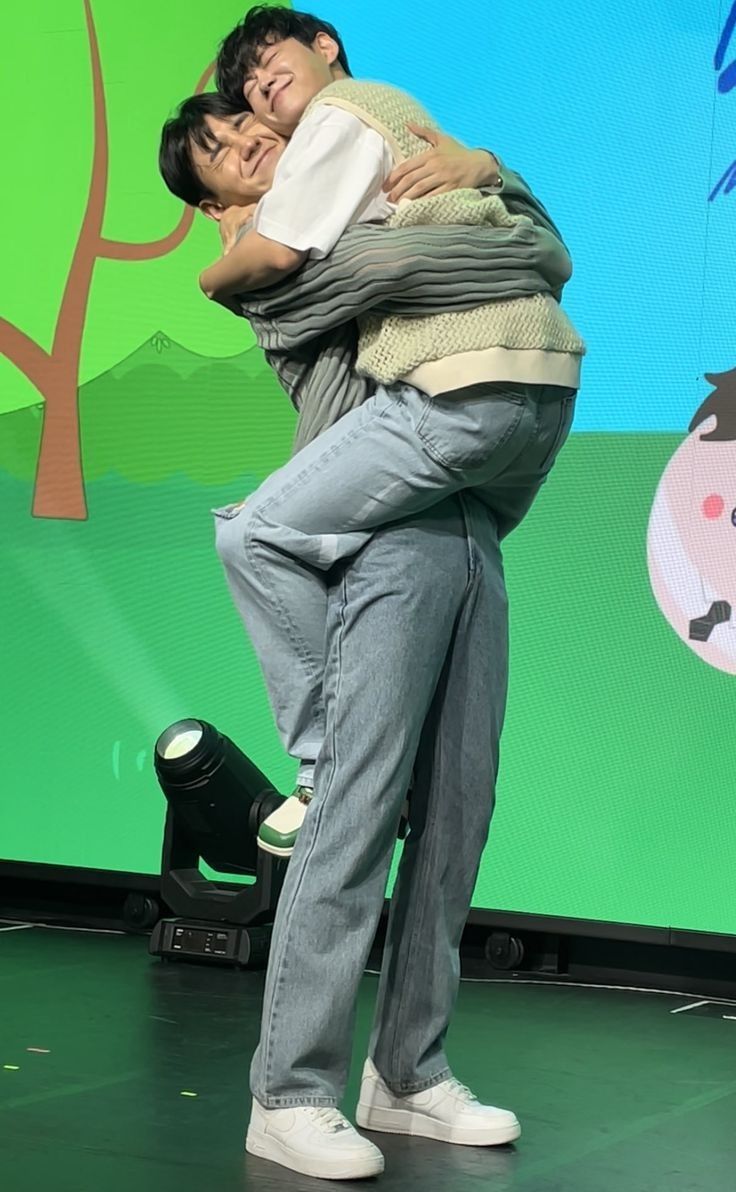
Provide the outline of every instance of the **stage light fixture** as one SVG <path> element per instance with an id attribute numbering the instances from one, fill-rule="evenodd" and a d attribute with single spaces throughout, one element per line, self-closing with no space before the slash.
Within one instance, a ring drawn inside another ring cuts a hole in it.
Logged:
<path id="1" fill-rule="evenodd" d="M 161 895 L 177 918 L 161 920 L 151 936 L 151 953 L 164 957 L 197 958 L 249 965 L 261 964 L 267 955 L 270 930 L 287 863 L 258 849 L 256 839 L 261 822 L 279 806 L 283 798 L 254 763 L 230 739 L 206 721 L 192 718 L 178 721 L 160 733 L 154 748 L 154 770 L 168 804 L 162 856 Z M 225 875 L 252 875 L 256 882 L 246 885 L 228 882 Z M 200 860 L 226 880 L 213 880 L 200 872 Z"/>
<path id="2" fill-rule="evenodd" d="M 258 829 L 263 820 L 281 804 L 282 798 L 259 769 L 229 738 L 205 721 L 186 718 L 170 726 L 158 737 L 154 753 L 154 766 L 159 783 L 170 807 L 198 845 L 202 859 L 213 869 L 221 873 L 242 874 L 255 873 L 259 852 L 256 843 Z"/>

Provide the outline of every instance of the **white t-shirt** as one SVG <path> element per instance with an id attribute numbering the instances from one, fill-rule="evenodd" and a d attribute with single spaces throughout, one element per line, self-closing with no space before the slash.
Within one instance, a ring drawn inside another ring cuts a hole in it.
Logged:
<path id="1" fill-rule="evenodd" d="M 255 211 L 253 226 L 261 235 L 316 258 L 326 257 L 348 226 L 354 223 L 385 221 L 396 208 L 382 190 L 383 184 L 395 165 L 393 154 L 384 138 L 353 114 L 331 105 L 319 105 L 297 127 L 275 170 L 272 190 L 262 197 Z"/>

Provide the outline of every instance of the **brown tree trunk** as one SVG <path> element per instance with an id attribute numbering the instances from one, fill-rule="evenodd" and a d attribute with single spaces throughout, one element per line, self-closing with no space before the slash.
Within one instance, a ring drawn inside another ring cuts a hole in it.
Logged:
<path id="1" fill-rule="evenodd" d="M 33 517 L 72 520 L 84 520 L 88 517 L 81 456 L 77 378 L 70 370 L 62 374 L 57 373 L 50 381 L 46 390 L 41 438 L 32 511 Z"/>
<path id="2" fill-rule="evenodd" d="M 185 208 L 178 224 L 170 235 L 146 244 L 124 244 L 101 236 L 108 181 L 108 137 L 104 85 L 91 0 L 84 0 L 93 81 L 94 147 L 88 199 L 59 311 L 51 352 L 44 351 L 21 330 L 0 317 L 0 348 L 35 386 L 45 400 L 32 513 L 35 518 L 86 520 L 87 508 L 82 462 L 78 399 L 79 363 L 92 275 L 97 258 L 136 261 L 156 259 L 174 250 L 185 238 L 193 221 L 193 208 Z M 212 62 L 197 83 L 196 93 L 203 91 L 215 68 Z"/>

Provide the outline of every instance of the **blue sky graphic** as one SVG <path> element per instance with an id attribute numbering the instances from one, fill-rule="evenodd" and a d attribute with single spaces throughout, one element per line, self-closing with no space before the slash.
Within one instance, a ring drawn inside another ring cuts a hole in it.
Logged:
<path id="1" fill-rule="evenodd" d="M 589 344 L 575 430 L 683 431 L 709 387 L 702 374 L 736 368 L 736 290 L 729 280 L 736 232 L 736 192 L 709 196 L 736 158 L 736 90 L 725 73 L 736 55 L 736 35 L 724 38 L 720 73 L 713 62 L 732 4 L 715 0 L 620 0 L 616 5 L 589 0 L 569 0 L 557 6 L 542 0 L 453 6 L 434 0 L 316 0 L 314 10 L 340 28 L 356 75 L 388 80 L 417 94 L 445 128 L 470 144 L 490 147 L 525 176 L 560 225 L 575 261 L 575 275 L 566 292 L 565 306 Z"/>

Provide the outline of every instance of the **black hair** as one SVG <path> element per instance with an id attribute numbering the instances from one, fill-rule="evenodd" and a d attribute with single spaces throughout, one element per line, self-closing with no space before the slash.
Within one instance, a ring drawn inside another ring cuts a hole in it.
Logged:
<path id="1" fill-rule="evenodd" d="M 319 33 L 325 33 L 337 43 L 339 51 L 337 61 L 347 75 L 351 74 L 346 53 L 341 38 L 333 25 L 312 15 L 281 6 L 257 5 L 250 10 L 243 19 L 222 42 L 217 57 L 215 79 L 218 91 L 232 102 L 243 105 L 243 85 L 246 74 L 255 65 L 264 46 L 292 38 L 310 48 Z"/>
<path id="2" fill-rule="evenodd" d="M 198 206 L 202 200 L 215 197 L 202 182 L 195 167 L 191 147 L 195 144 L 204 150 L 211 149 L 215 143 L 206 120 L 207 115 L 223 118 L 240 114 L 246 109 L 242 98 L 237 106 L 223 95 L 214 91 L 189 97 L 180 104 L 176 114 L 165 123 L 162 130 L 159 153 L 159 168 L 165 184 L 173 194 L 191 206 Z"/>
<path id="3" fill-rule="evenodd" d="M 709 441 L 732 442 L 736 441 L 736 368 L 727 372 L 716 374 L 705 374 L 705 380 L 716 388 L 709 394 L 694 415 L 688 427 L 689 434 L 693 432 L 712 415 L 716 415 L 716 425 L 706 434 L 700 434 L 699 439 L 705 442 Z"/>

